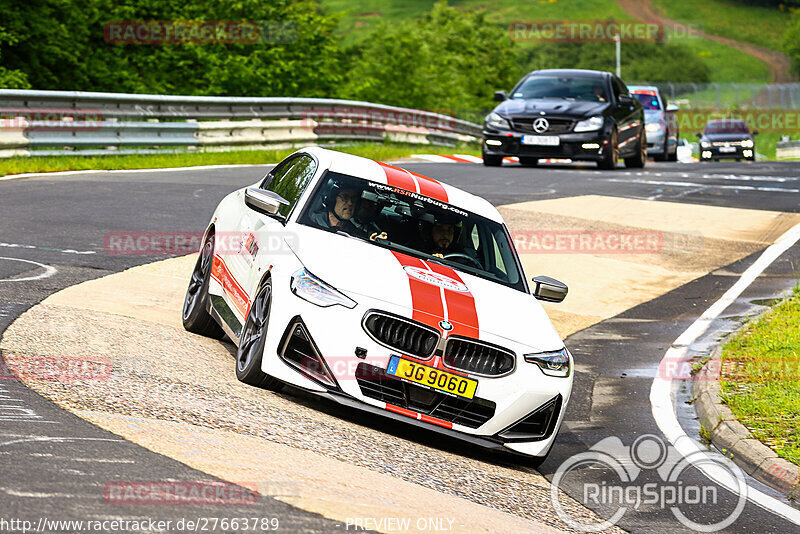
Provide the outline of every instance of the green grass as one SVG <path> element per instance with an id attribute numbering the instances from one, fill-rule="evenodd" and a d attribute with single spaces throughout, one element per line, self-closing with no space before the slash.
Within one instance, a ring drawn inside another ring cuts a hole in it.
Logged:
<path id="1" fill-rule="evenodd" d="M 667 32 L 668 37 L 675 42 L 679 42 L 687 47 L 707 64 L 710 70 L 710 79 L 717 83 L 769 83 L 770 75 L 767 65 L 752 56 L 738 50 L 705 38 L 693 36 L 682 36 L 678 37 Z"/>
<path id="2" fill-rule="evenodd" d="M 782 38 L 790 19 L 789 10 L 781 11 L 777 8 L 749 5 L 739 0 L 704 0 L 700 2 L 696 0 L 655 0 L 654 4 L 668 17 L 698 27 L 701 31 L 742 41 L 777 50 L 782 50 Z"/>
<path id="3" fill-rule="evenodd" d="M 0 176 L 36 172 L 49 172 L 79 170 L 107 170 L 161 168 L 210 165 L 251 164 L 266 164 L 278 162 L 294 151 L 292 148 L 284 150 L 247 150 L 224 152 L 181 153 L 146 155 L 61 156 L 33 157 L 14 157 L 0 160 Z M 381 161 L 401 159 L 417 153 L 481 155 L 479 149 L 474 146 L 463 146 L 452 148 L 391 143 L 377 144 L 360 143 L 329 148 Z"/>
<path id="4" fill-rule="evenodd" d="M 604 19 L 631 20 L 614 0 L 529 0 L 522 2 L 518 0 L 449 0 L 450 5 L 469 11 L 485 11 L 489 22 L 505 26 L 512 22 L 556 19 L 565 20 L 591 20 Z M 436 0 L 321 0 L 322 8 L 329 13 L 343 13 L 338 30 L 345 44 L 352 44 L 365 38 L 381 21 L 395 24 L 424 16 L 434 4 Z M 710 79 L 714 82 L 768 82 L 770 78 L 767 66 L 745 53 L 707 39 L 689 36 L 677 38 L 701 58 L 710 67 Z M 749 8 L 743 7 L 741 18 L 730 19 L 729 24 L 741 24 L 746 35 L 760 33 L 762 25 L 761 19 L 748 19 L 745 15 Z M 779 27 L 765 31 L 774 40 L 779 40 L 785 24 L 783 16 L 776 10 L 768 10 L 766 21 L 780 21 Z M 710 28 L 726 19 L 704 7 L 698 24 L 710 32 Z M 693 5 L 687 0 L 679 0 L 678 4 Z M 694 23 L 699 16 L 684 19 Z M 534 45 L 530 43 L 519 43 L 524 48 Z M 756 10 L 757 15 L 761 16 L 761 10 Z M 714 4 L 723 0 L 713 0 Z M 730 31 L 736 33 L 737 27 Z"/>
<path id="5" fill-rule="evenodd" d="M 447 4 L 466 11 L 486 11 L 488 21 L 505 26 L 514 21 L 527 21 L 547 19 L 565 19 L 588 20 L 613 18 L 618 19 L 631 19 L 614 0 L 451 0 Z M 322 7 L 327 13 L 345 12 L 338 29 L 346 44 L 351 44 L 360 40 L 377 27 L 381 21 L 394 24 L 424 16 L 435 4 L 437 0 L 321 0 Z"/>
<path id="6" fill-rule="evenodd" d="M 800 292 L 796 286 L 793 297 L 780 303 L 768 314 L 753 324 L 748 325 L 723 347 L 722 397 L 739 420 L 750 429 L 754 436 L 771 447 L 779 456 L 800 465 L 800 327 Z"/>

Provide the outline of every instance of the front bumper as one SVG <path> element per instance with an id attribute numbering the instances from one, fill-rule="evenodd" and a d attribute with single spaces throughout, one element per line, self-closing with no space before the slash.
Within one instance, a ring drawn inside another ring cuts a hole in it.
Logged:
<path id="1" fill-rule="evenodd" d="M 663 155 L 665 151 L 665 140 L 666 132 L 662 130 L 660 131 L 646 133 L 647 141 L 647 151 L 648 155 Z"/>
<path id="2" fill-rule="evenodd" d="M 484 129 L 483 134 L 482 149 L 484 154 L 489 155 L 508 157 L 517 156 L 545 159 L 549 158 L 594 161 L 602 160 L 603 154 L 603 149 L 606 138 L 601 130 L 589 132 L 556 134 L 560 141 L 558 146 L 523 145 L 522 140 L 523 134 L 514 132 L 498 132 Z"/>
<path id="3" fill-rule="evenodd" d="M 544 375 L 537 365 L 525 362 L 521 355 L 526 350 L 503 339 L 481 333 L 481 340 L 507 347 L 515 352 L 518 358 L 514 371 L 501 377 L 485 377 L 456 372 L 479 382 L 473 400 L 450 396 L 384 374 L 391 356 L 400 354 L 374 341 L 363 329 L 361 319 L 370 307 L 364 304 L 365 298 L 357 296 L 358 305 L 354 310 L 320 308 L 290 295 L 296 305 L 294 311 L 280 311 L 274 306 L 270 323 L 270 335 L 262 362 L 264 372 L 293 385 L 340 403 L 470 442 L 487 448 L 504 449 L 532 456 L 542 456 L 550 449 L 561 423 L 570 395 L 573 377 L 561 378 Z M 324 361 L 324 368 L 333 378 L 333 384 L 317 379 L 288 362 L 284 354 L 287 336 L 298 321 L 302 323 L 315 349 Z M 515 432 L 511 427 L 528 429 L 538 424 L 544 429 L 541 435 L 529 440 L 531 434 Z M 371 305 L 398 315 L 408 315 L 386 303 L 374 301 Z M 555 399 L 559 404 L 553 408 L 548 407 Z M 435 366 L 432 359 L 422 365 Z M 540 409 L 551 410 L 545 414 Z M 517 426 L 524 421 L 527 426 Z"/>
<path id="4" fill-rule="evenodd" d="M 707 147 L 700 147 L 700 160 L 715 159 L 754 159 L 755 150 L 754 147 L 744 147 L 735 145 L 728 148 L 731 151 L 723 151 L 725 147 L 719 147 L 715 146 Z"/>

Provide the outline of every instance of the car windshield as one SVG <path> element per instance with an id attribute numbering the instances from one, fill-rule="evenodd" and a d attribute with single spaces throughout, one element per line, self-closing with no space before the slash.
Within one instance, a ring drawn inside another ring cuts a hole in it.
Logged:
<path id="1" fill-rule="evenodd" d="M 486 279 L 523 291 L 525 287 L 514 249 L 505 226 L 499 223 L 440 201 L 395 187 L 334 172 L 328 171 L 315 189 L 298 221 L 301 224 L 333 232 L 343 233 L 373 245 L 443 264 Z M 349 261 L 357 262 L 359 258 L 348 258 Z"/>
<path id="2" fill-rule="evenodd" d="M 661 109 L 657 95 L 653 91 L 645 92 L 639 92 L 631 91 L 632 95 L 636 97 L 642 104 L 645 110 L 657 110 Z"/>
<path id="3" fill-rule="evenodd" d="M 594 77 L 544 76 L 529 76 L 511 95 L 511 99 L 558 99 L 600 102 L 608 102 L 608 97 L 603 79 Z"/>
<path id="4" fill-rule="evenodd" d="M 707 123 L 704 129 L 704 134 L 750 134 L 749 130 L 746 124 L 743 120 L 720 120 L 718 121 L 712 121 Z"/>

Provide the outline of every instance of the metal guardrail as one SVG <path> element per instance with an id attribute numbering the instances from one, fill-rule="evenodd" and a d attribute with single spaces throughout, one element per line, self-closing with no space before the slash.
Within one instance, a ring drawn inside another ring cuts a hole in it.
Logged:
<path id="1" fill-rule="evenodd" d="M 645 82 L 641 85 L 653 85 L 658 87 L 663 98 L 673 103 L 679 104 L 682 109 L 695 110 L 750 109 L 795 110 L 800 109 L 800 83 L 770 84 L 746 83 L 685 83 L 659 82 L 650 84 Z M 629 85 L 638 85 L 631 82 Z"/>
<path id="2" fill-rule="evenodd" d="M 776 146 L 776 159 L 780 160 L 793 159 L 800 159 L 800 141 L 779 141 Z"/>
<path id="3" fill-rule="evenodd" d="M 386 140 L 425 145 L 453 146 L 459 143 L 477 143 L 481 134 L 481 125 L 436 113 L 358 101 L 331 99 L 267 97 L 204 97 L 85 92 L 18 90 L 0 90 L 0 156 L 91 153 L 172 152 L 178 150 L 224 150 L 234 148 L 283 148 L 315 143 L 362 141 L 382 142 Z"/>

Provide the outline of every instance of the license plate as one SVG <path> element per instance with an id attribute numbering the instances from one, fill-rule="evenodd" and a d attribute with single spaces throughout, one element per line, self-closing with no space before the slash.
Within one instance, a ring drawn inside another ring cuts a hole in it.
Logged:
<path id="1" fill-rule="evenodd" d="M 719 150 L 721 152 L 727 153 L 731 153 L 736 151 L 736 147 L 720 147 Z"/>
<path id="2" fill-rule="evenodd" d="M 477 381 L 462 377 L 398 357 L 392 355 L 386 373 L 408 381 L 425 386 L 429 388 L 469 399 L 473 399 L 477 386 Z"/>
<path id="3" fill-rule="evenodd" d="M 560 145 L 560 138 L 557 136 L 545 136 L 523 135 L 522 138 L 522 145 L 556 146 Z"/>

